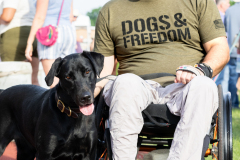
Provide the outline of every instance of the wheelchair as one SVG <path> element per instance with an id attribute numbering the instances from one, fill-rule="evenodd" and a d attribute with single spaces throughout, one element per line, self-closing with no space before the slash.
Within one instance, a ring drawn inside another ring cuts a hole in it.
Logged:
<path id="1" fill-rule="evenodd" d="M 170 149 L 172 141 L 176 127 L 180 119 L 180 117 L 172 114 L 169 110 L 166 104 L 150 104 L 142 113 L 144 120 L 144 125 L 141 132 L 138 137 L 138 142 L 137 146 L 139 151 L 144 151 L 149 152 L 158 149 Z M 205 157 L 211 156 L 213 160 L 233 160 L 232 131 L 232 118 L 231 97 L 230 93 L 223 94 L 221 85 L 218 85 L 219 106 L 216 112 L 213 116 L 209 133 L 209 135 L 205 137 L 203 147 L 201 160 L 204 160 L 204 156 Z M 95 100 L 95 106 L 96 124 L 98 132 L 98 139 L 96 155 L 96 160 L 112 160 L 112 156 L 110 136 L 109 123 L 108 119 L 109 115 L 109 108 L 106 104 L 103 97 L 101 92 Z M 157 78 L 167 76 L 175 76 L 167 73 L 156 73 L 140 76 L 144 80 Z"/>

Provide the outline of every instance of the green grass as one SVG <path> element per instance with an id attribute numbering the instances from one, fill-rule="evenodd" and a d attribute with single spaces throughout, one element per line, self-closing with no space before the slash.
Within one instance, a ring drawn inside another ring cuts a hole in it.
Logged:
<path id="1" fill-rule="evenodd" d="M 240 160 L 240 109 L 234 109 L 232 113 L 233 127 L 233 160 Z"/>
<path id="2" fill-rule="evenodd" d="M 233 109 L 232 114 L 232 118 L 233 134 L 233 160 L 240 160 L 240 109 Z M 212 160 L 212 158 L 210 155 L 207 159 L 206 157 L 205 160 Z"/>

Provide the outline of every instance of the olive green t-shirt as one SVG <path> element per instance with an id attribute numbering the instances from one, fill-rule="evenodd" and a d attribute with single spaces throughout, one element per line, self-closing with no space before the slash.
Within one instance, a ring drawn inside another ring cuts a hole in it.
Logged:
<path id="1" fill-rule="evenodd" d="M 97 20 L 96 27 L 94 51 L 102 54 L 105 56 L 110 56 L 115 55 L 120 65 L 119 66 L 118 74 L 131 73 L 142 75 L 152 73 L 158 73 L 163 72 L 175 74 L 178 67 L 182 65 L 193 65 L 203 60 L 206 53 L 203 47 L 203 44 L 218 37 L 226 36 L 225 30 L 218 10 L 214 1 L 212 0 L 111 0 L 101 9 Z"/>

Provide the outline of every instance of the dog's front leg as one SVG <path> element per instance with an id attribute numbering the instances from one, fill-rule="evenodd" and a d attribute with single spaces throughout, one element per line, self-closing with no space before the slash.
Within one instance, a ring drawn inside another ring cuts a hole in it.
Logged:
<path id="1" fill-rule="evenodd" d="M 94 131 L 89 132 L 89 134 L 88 139 L 90 143 L 89 142 L 90 146 L 89 144 L 89 150 L 90 151 L 89 155 L 90 153 L 89 160 L 94 160 L 96 155 L 97 140 L 97 131 L 94 130 Z M 87 158 L 86 160 L 88 160 Z"/>

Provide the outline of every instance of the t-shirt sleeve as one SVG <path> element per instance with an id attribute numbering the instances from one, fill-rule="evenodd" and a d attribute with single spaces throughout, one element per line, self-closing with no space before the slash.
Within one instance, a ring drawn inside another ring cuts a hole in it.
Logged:
<path id="1" fill-rule="evenodd" d="M 3 8 L 12 8 L 17 9 L 19 2 L 19 0 L 4 0 L 3 3 Z"/>
<path id="2" fill-rule="evenodd" d="M 95 34 L 95 38 L 94 51 L 103 54 L 105 56 L 110 56 L 114 55 L 114 44 L 109 32 L 109 28 L 106 20 L 100 11 L 98 17 L 96 24 Z"/>
<path id="3" fill-rule="evenodd" d="M 198 13 L 199 24 L 199 28 L 198 28 L 200 36 L 202 43 L 205 43 L 211 40 L 222 36 L 226 36 L 224 24 L 223 23 L 220 14 L 214 1 L 212 0 L 201 0 L 199 4 L 197 9 Z"/>

